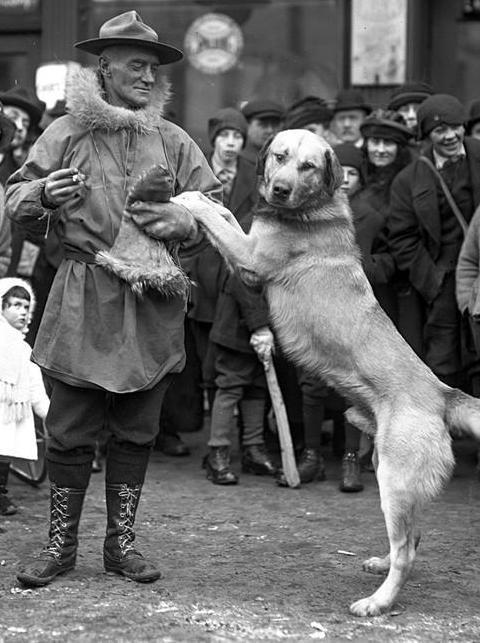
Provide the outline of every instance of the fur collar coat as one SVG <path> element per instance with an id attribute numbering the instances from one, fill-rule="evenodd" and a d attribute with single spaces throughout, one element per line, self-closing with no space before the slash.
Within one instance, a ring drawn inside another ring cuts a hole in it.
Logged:
<path id="1" fill-rule="evenodd" d="M 97 251 L 111 249 L 119 232 L 127 192 L 138 177 L 154 165 L 160 164 L 169 169 L 176 194 L 186 190 L 199 190 L 211 198 L 221 200 L 221 188 L 201 151 L 184 130 L 163 118 L 162 113 L 169 96 L 169 84 L 162 79 L 155 89 L 149 107 L 133 111 L 106 103 L 96 71 L 82 70 L 69 89 L 67 101 L 69 113 L 53 122 L 36 142 L 25 163 L 11 178 L 7 193 L 7 213 L 33 236 L 44 235 L 48 221 L 55 226 L 66 256 L 59 267 L 42 320 L 33 352 L 33 359 L 50 375 L 71 384 L 87 387 L 98 387 L 117 393 L 131 392 L 151 388 L 168 373 L 182 370 L 184 364 L 183 327 L 185 301 L 184 297 L 166 297 L 150 289 L 141 297 L 136 296 L 127 284 L 94 263 Z M 42 189 L 46 178 L 52 171 L 68 167 L 76 167 L 87 177 L 86 183 L 66 205 L 54 210 L 47 209 L 42 202 Z"/>

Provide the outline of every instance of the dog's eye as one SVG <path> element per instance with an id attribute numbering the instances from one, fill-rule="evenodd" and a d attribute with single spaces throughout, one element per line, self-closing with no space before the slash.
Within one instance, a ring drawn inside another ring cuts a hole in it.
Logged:
<path id="1" fill-rule="evenodd" d="M 284 159 L 284 155 L 280 153 L 275 153 L 277 154 L 274 154 L 276 160 L 280 162 Z"/>
<path id="2" fill-rule="evenodd" d="M 316 167 L 314 163 L 310 162 L 305 162 L 301 165 L 301 169 L 304 170 L 308 170 L 313 169 Z"/>

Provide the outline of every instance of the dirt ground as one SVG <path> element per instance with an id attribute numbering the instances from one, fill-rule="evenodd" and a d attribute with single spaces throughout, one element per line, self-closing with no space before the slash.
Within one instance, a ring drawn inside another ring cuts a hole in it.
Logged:
<path id="1" fill-rule="evenodd" d="M 376 618 L 355 618 L 348 613 L 349 603 L 374 591 L 381 579 L 361 571 L 361 560 L 373 554 L 385 553 L 386 539 L 374 474 L 364 472 L 365 491 L 358 494 L 341 494 L 338 489 L 340 465 L 326 447 L 328 480 L 295 490 L 278 488 L 271 479 L 242 474 L 239 486 L 224 488 L 210 484 L 200 466 L 206 440 L 205 431 L 182 435 L 193 451 L 190 457 L 179 459 L 154 453 L 137 519 L 137 539 L 140 550 L 159 561 L 164 578 L 153 584 L 141 585 L 105 574 L 102 569 L 102 541 L 105 525 L 102 474 L 93 475 L 81 524 L 81 541 L 76 571 L 39 590 L 23 590 L 16 584 L 15 573 L 19 560 L 45 543 L 48 486 L 36 490 L 13 478 L 10 493 L 21 509 L 16 516 L 0 518 L 0 641 L 158 641 L 162 642 L 283 641 L 405 641 L 480 641 L 480 483 L 475 474 L 474 445 L 467 441 L 455 441 L 458 462 L 454 478 L 442 496 L 426 510 L 423 519 L 423 538 L 414 572 L 390 613 Z M 239 470 L 238 454 L 233 465 Z"/>

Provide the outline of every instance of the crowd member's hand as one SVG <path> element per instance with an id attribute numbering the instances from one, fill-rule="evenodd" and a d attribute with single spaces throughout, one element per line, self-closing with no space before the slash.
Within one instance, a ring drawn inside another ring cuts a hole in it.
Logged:
<path id="1" fill-rule="evenodd" d="M 126 208 L 136 225 L 150 236 L 165 241 L 182 241 L 194 237 L 197 233 L 197 225 L 191 213 L 184 207 L 170 201 L 165 203 L 159 202 L 148 202 L 136 201 Z"/>
<path id="2" fill-rule="evenodd" d="M 260 360 L 267 366 L 270 361 L 272 352 L 274 351 L 274 337 L 272 331 L 266 326 L 258 329 L 253 332 L 250 338 L 250 344 L 257 354 Z"/>
<path id="3" fill-rule="evenodd" d="M 43 191 L 44 200 L 50 205 L 56 207 L 61 206 L 76 196 L 80 187 L 85 185 L 86 176 L 76 168 L 64 168 L 66 169 L 57 170 L 49 174 L 46 178 Z"/>

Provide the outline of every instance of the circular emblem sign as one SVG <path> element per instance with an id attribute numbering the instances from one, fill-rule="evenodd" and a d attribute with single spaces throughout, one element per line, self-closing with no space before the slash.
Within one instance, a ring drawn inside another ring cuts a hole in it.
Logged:
<path id="1" fill-rule="evenodd" d="M 184 47 L 190 62 L 196 69 L 208 74 L 216 74 L 225 72 L 233 68 L 237 63 L 243 48 L 243 36 L 240 28 L 234 20 L 227 15 L 216 13 L 208 13 L 195 20 L 186 33 Z"/>

